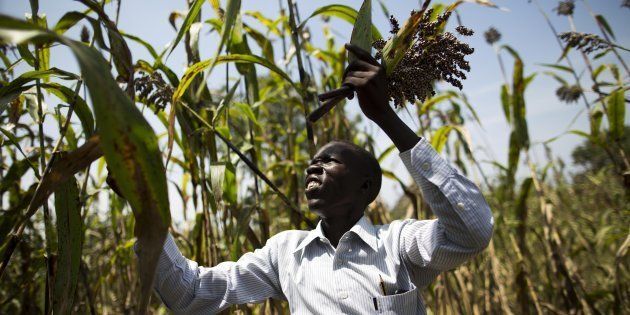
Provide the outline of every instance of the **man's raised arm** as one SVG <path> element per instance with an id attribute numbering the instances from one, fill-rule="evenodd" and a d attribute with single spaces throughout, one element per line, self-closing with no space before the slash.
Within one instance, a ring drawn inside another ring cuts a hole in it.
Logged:
<path id="1" fill-rule="evenodd" d="M 349 66 L 344 83 L 353 86 L 357 94 L 361 109 L 366 116 L 377 124 L 395 144 L 406 167 L 422 191 L 425 200 L 439 219 L 433 220 L 408 220 L 403 223 L 399 239 L 399 251 L 406 262 L 424 270 L 415 274 L 415 283 L 420 286 L 427 286 L 440 271 L 451 269 L 469 259 L 486 248 L 492 236 L 493 226 L 493 219 L 488 205 L 478 187 L 465 177 L 457 173 L 431 146 L 426 139 L 420 138 L 400 119 L 389 105 L 385 89 L 386 85 L 384 70 L 373 57 L 356 46 L 346 45 L 347 49 L 360 59 Z"/>

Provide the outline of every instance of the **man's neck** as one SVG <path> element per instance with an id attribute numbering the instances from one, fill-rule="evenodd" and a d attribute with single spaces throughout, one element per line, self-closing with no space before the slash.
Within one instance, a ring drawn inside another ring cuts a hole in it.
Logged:
<path id="1" fill-rule="evenodd" d="M 322 218 L 322 227 L 324 234 L 328 239 L 332 246 L 336 248 L 341 237 L 348 231 L 360 220 L 363 215 L 363 211 L 352 211 L 349 215 L 345 216 L 339 216 L 327 218 Z"/>

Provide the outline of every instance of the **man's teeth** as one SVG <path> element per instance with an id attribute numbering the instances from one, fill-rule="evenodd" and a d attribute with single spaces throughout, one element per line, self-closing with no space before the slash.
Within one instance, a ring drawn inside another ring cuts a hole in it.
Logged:
<path id="1" fill-rule="evenodd" d="M 311 181 L 307 186 L 307 190 L 315 187 L 320 186 L 318 185 L 320 184 L 315 181 Z"/>

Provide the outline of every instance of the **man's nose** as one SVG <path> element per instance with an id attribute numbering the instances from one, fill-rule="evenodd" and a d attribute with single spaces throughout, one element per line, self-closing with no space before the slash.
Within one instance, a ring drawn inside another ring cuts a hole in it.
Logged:
<path id="1" fill-rule="evenodd" d="M 309 165 L 306 169 L 306 173 L 307 175 L 314 174 L 321 174 L 322 172 L 322 168 L 320 164 L 318 163 L 317 163 Z"/>

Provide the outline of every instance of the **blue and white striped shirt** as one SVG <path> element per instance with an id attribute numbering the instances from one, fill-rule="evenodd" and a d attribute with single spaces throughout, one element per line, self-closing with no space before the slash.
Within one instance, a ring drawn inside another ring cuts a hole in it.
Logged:
<path id="1" fill-rule="evenodd" d="M 237 262 L 224 262 L 210 268 L 200 266 L 182 256 L 171 235 L 167 237 L 155 277 L 154 287 L 164 304 L 176 314 L 206 314 L 215 313 L 231 305 L 256 302 L 271 298 L 287 300 L 292 314 L 363 314 L 376 313 L 399 314 L 425 314 L 425 307 L 420 294 L 441 272 L 456 267 L 480 252 L 488 245 L 493 229 L 493 219 L 488 205 L 476 185 L 455 171 L 423 138 L 410 150 L 400 153 L 400 158 L 422 191 L 425 199 L 437 217 L 433 220 L 400 220 L 384 225 L 373 225 L 365 215 L 340 239 L 337 248 L 332 247 L 322 231 L 320 222 L 315 230 L 309 231 L 290 230 L 279 233 L 268 240 L 264 247 L 243 255 Z M 381 278 L 386 292 L 382 293 Z"/>

